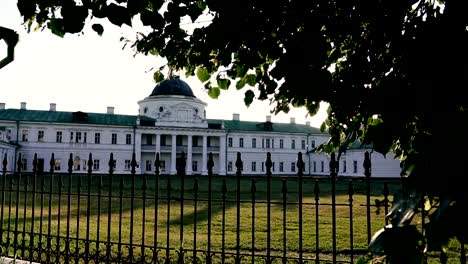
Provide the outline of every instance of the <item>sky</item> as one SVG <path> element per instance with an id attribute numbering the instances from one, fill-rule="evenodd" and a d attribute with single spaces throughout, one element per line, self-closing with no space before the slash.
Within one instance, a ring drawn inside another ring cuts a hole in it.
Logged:
<path id="1" fill-rule="evenodd" d="M 64 39 L 54 35 L 47 30 L 27 33 L 22 23 L 22 19 L 16 6 L 16 0 L 3 0 L 0 4 L 0 26 L 15 30 L 20 36 L 15 51 L 15 60 L 0 70 L 0 103 L 5 103 L 7 108 L 19 108 L 22 101 L 26 103 L 27 109 L 40 110 L 48 110 L 50 103 L 55 103 L 58 111 L 79 111 L 99 113 L 105 113 L 108 106 L 114 107 L 116 114 L 136 115 L 138 111 L 138 101 L 148 96 L 156 85 L 152 77 L 155 69 L 165 64 L 164 59 L 135 53 L 130 47 L 123 48 L 124 44 L 119 38 L 135 36 L 134 29 L 128 27 L 120 28 L 104 22 L 104 34 L 99 36 L 88 27 L 79 35 L 66 34 Z M 267 115 L 271 115 L 272 122 L 290 122 L 291 117 L 295 118 L 296 123 L 303 124 L 308 120 L 313 127 L 320 127 L 326 116 L 326 105 L 322 104 L 320 112 L 311 118 L 304 108 L 292 108 L 288 114 L 282 113 L 275 115 L 270 112 L 274 107 L 267 101 L 256 100 L 247 108 L 242 100 L 247 87 L 238 91 L 234 87 L 222 92 L 218 99 L 213 99 L 208 96 L 201 82 L 195 77 L 186 78 L 182 73 L 181 78 L 189 84 L 196 97 L 207 103 L 206 111 L 208 119 L 232 119 L 233 113 L 239 113 L 241 120 L 252 121 L 265 121 Z M 6 44 L 0 40 L 0 60 L 6 56 Z"/>

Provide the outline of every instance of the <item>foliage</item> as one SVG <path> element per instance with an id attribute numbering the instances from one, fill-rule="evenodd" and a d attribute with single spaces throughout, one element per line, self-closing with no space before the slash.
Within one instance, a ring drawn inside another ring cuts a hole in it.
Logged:
<path id="1" fill-rule="evenodd" d="M 321 100 L 330 103 L 328 119 L 322 128 L 330 133 L 331 137 L 327 150 L 334 150 L 343 142 L 352 142 L 357 139 L 366 144 L 372 144 L 375 150 L 384 154 L 392 150 L 403 162 L 402 172 L 412 187 L 397 205 L 400 209 L 390 216 L 392 228 L 383 229 L 382 236 L 391 237 L 397 235 L 402 240 L 415 241 L 419 246 L 413 250 L 416 259 L 424 249 L 439 250 L 451 236 L 463 240 L 467 232 L 461 212 L 467 209 L 468 198 L 461 182 L 462 174 L 457 165 L 464 161 L 464 151 L 468 146 L 462 126 L 468 121 L 468 101 L 463 89 L 467 84 L 467 29 L 468 21 L 466 1 L 441 0 L 401 1 L 388 0 L 374 1 L 332 1 L 328 0 L 302 1 L 277 0 L 273 1 L 159 0 L 83 0 L 78 4 L 73 0 L 56 1 L 46 0 L 18 0 L 18 7 L 27 26 L 47 27 L 57 35 L 81 32 L 89 18 L 106 18 L 117 26 L 132 25 L 132 19 L 139 19 L 149 29 L 147 33 L 141 33 L 133 46 L 138 52 L 165 57 L 173 70 L 184 70 L 189 75 L 196 75 L 204 83 L 210 95 L 215 98 L 233 82 L 238 90 L 250 85 L 245 93 L 245 104 L 250 104 L 254 99 L 261 100 L 269 99 L 275 102 L 273 112 L 288 111 L 290 106 L 304 106 L 312 114 L 317 112 Z M 411 227 L 411 216 L 421 209 L 415 199 L 424 200 L 430 220 L 423 239 L 418 238 L 418 231 Z M 96 23 L 91 27 L 99 34 L 103 33 L 103 27 Z M 188 29 L 181 21 L 193 22 Z M 162 79 L 159 72 L 154 78 Z M 397 254 L 401 251 L 384 252 Z"/>

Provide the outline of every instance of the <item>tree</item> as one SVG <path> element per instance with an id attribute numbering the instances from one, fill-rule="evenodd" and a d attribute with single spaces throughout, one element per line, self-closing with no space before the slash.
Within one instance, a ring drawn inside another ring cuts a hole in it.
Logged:
<path id="1" fill-rule="evenodd" d="M 377 234 L 369 247 L 375 252 L 384 252 L 393 263 L 400 263 L 402 255 L 418 261 L 422 259 L 424 249 L 440 250 L 454 237 L 463 242 L 468 231 L 463 213 L 468 207 L 468 197 L 465 193 L 462 164 L 468 144 L 462 127 L 468 120 L 468 101 L 465 95 L 468 52 L 468 21 L 466 1 L 443 0 L 397 1 L 392 0 L 370 1 L 295 0 L 253 1 L 181 0 L 164 1 L 160 0 L 84 0 L 80 1 L 18 0 L 18 7 L 27 27 L 46 28 L 59 36 L 81 32 L 87 22 L 100 35 L 105 31 L 99 19 L 107 19 L 116 26 L 132 25 L 132 19 L 139 19 L 147 29 L 147 33 L 138 33 L 133 46 L 137 52 L 165 57 L 171 70 L 183 71 L 188 75 L 197 75 L 212 97 L 217 97 L 222 90 L 234 85 L 239 91 L 247 84 L 256 88 L 245 88 L 245 102 L 248 106 L 254 99 L 274 101 L 274 113 L 289 111 L 289 105 L 306 107 L 311 114 L 315 114 L 321 101 L 329 102 L 329 116 L 322 128 L 330 133 L 331 141 L 323 147 L 324 151 L 344 150 L 345 145 L 356 140 L 372 145 L 375 150 L 384 154 L 392 150 L 402 162 L 402 174 L 407 180 L 407 195 L 395 202 L 389 217 L 392 224 Z M 420 210 L 422 201 L 429 219 L 423 234 L 412 225 L 413 216 Z M 156 81 L 164 79 L 163 68 L 153 74 Z"/>

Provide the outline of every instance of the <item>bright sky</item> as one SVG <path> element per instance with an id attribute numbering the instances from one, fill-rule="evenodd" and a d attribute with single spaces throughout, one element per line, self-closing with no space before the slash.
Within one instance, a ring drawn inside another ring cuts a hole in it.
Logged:
<path id="1" fill-rule="evenodd" d="M 119 41 L 120 37 L 133 31 L 128 28 L 122 28 L 104 25 L 104 34 L 100 37 L 88 27 L 81 36 L 68 34 L 63 38 L 57 37 L 48 31 L 27 33 L 22 24 L 22 20 L 16 6 L 16 0 L 3 0 L 0 4 L 0 26 L 13 29 L 20 34 L 20 40 L 15 50 L 15 60 L 0 70 L 0 103 L 6 103 L 6 108 L 20 108 L 20 102 L 27 102 L 27 109 L 48 110 L 50 103 L 57 103 L 57 111 L 79 111 L 105 113 L 107 106 L 114 106 L 116 114 L 137 114 L 138 108 L 137 102 L 150 94 L 156 84 L 152 78 L 154 68 L 164 65 L 164 61 L 153 56 L 135 55 L 133 50 L 129 48 L 122 49 L 123 43 Z M 265 115 L 272 115 L 272 122 L 288 122 L 293 116 L 298 124 L 310 121 L 312 126 L 319 127 L 326 117 L 325 104 L 315 117 L 307 116 L 307 111 L 302 108 L 294 108 L 287 114 L 281 113 L 275 116 L 269 112 L 272 108 L 267 101 L 254 101 L 248 109 L 244 104 L 243 96 L 248 87 L 238 91 L 233 87 L 226 91 L 222 91 L 219 99 L 210 99 L 200 81 L 195 77 L 186 78 L 181 76 L 191 87 L 197 97 L 208 104 L 206 109 L 208 119 L 232 119 L 232 113 L 240 113 L 240 120 L 265 121 Z M 0 40 L 0 60 L 6 56 L 6 44 Z"/>

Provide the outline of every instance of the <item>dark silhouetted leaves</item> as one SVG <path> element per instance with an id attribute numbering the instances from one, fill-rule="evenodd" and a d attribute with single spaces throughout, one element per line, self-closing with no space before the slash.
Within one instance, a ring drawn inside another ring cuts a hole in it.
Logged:
<path id="1" fill-rule="evenodd" d="M 153 75 L 153 77 L 154 81 L 158 83 L 164 80 L 165 77 L 163 73 L 160 72 L 162 71 L 156 71 Z"/>
<path id="2" fill-rule="evenodd" d="M 106 13 L 107 11 L 107 16 L 110 22 L 114 24 L 114 25 L 121 26 L 124 24 L 131 26 L 131 19 L 130 15 L 128 11 L 125 7 L 119 6 L 113 3 L 107 7 Z"/>
<path id="3" fill-rule="evenodd" d="M 47 25 L 49 29 L 50 29 L 52 33 L 60 37 L 62 37 L 65 35 L 64 24 L 63 19 L 51 19 Z"/>
<path id="4" fill-rule="evenodd" d="M 228 79 L 223 78 L 219 76 L 217 78 L 217 84 L 220 89 L 224 89 L 225 90 L 229 88 L 231 81 Z"/>
<path id="5" fill-rule="evenodd" d="M 251 90 L 247 90 L 244 95 L 244 102 L 246 106 L 250 106 L 253 101 L 255 97 L 255 95 L 253 91 Z"/>
<path id="6" fill-rule="evenodd" d="M 93 23 L 92 28 L 98 35 L 102 36 L 104 29 L 102 25 L 100 24 L 94 24 Z"/>

